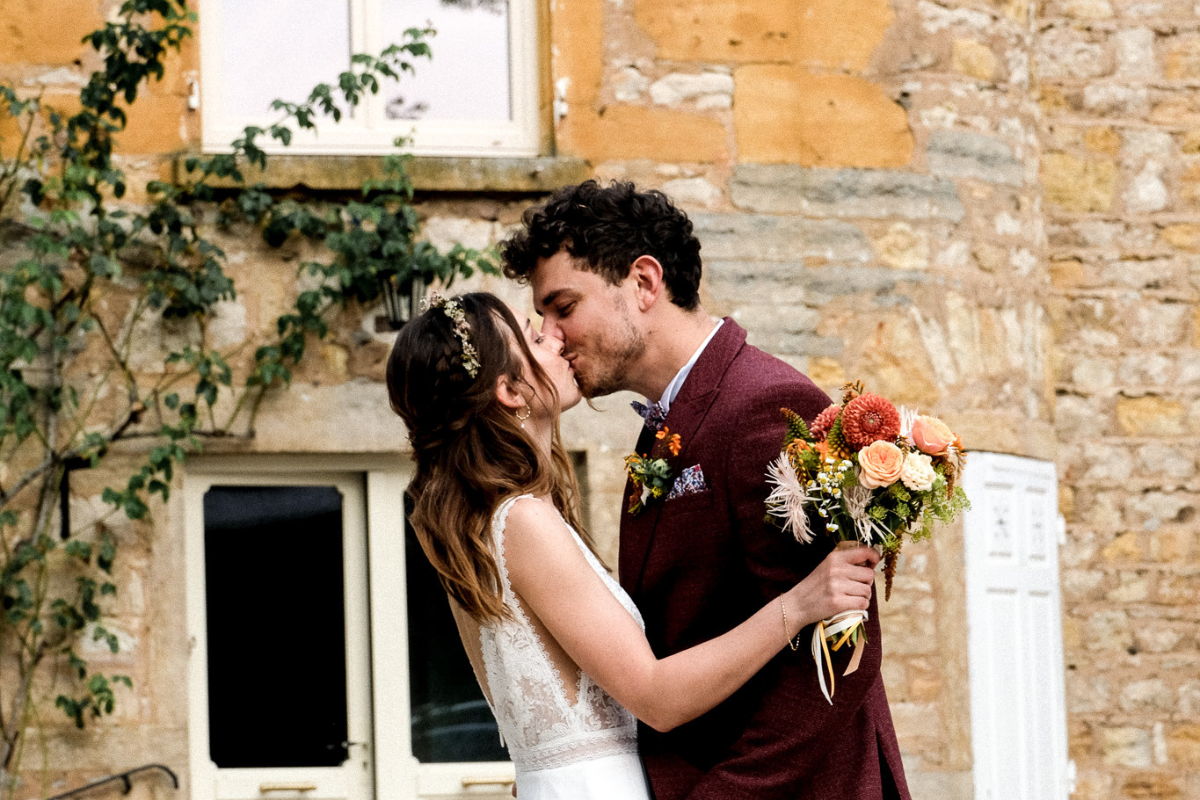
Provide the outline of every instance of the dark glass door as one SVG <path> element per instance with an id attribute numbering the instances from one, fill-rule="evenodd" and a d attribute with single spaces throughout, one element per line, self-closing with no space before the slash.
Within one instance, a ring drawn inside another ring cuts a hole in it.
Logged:
<path id="1" fill-rule="evenodd" d="M 203 499 L 208 670 L 209 743 L 211 758 L 218 768 L 335 767 L 347 760 L 348 724 L 342 494 L 334 486 L 216 486 L 209 487 Z"/>

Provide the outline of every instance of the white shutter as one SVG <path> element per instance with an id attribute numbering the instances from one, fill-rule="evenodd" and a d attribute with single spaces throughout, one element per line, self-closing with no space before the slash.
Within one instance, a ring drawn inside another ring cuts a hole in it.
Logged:
<path id="1" fill-rule="evenodd" d="M 972 504 L 964 523 L 966 559 L 972 735 L 976 800 L 1061 800 L 1069 795 L 1067 758 L 1058 551 L 1057 482 L 1053 463 L 994 453 L 971 453 L 963 483 Z"/>

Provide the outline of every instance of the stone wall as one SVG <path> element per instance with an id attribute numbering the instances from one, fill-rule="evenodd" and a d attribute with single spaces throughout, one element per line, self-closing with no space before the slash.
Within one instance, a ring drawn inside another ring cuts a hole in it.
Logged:
<path id="1" fill-rule="evenodd" d="M 1200 105 L 1200 18 L 1192 3 L 1081 1 L 1049 2 L 1040 11 L 1038 52 L 1049 267 L 1056 292 L 1050 311 L 1058 347 L 1054 355 L 1062 510 L 1068 520 L 1068 544 L 1062 555 L 1070 748 L 1080 770 L 1081 797 L 1200 797 L 1200 538 L 1197 527 L 1196 435 L 1200 430 L 1200 340 L 1197 292 L 1200 287 Z"/>
<path id="2" fill-rule="evenodd" d="M 628 179 L 669 193 L 692 215 L 703 244 L 705 307 L 745 325 L 755 343 L 791 362 L 833 395 L 846 379 L 862 379 L 876 392 L 945 416 L 972 447 L 1058 461 L 1069 531 L 1063 572 L 1070 741 L 1085 797 L 1200 796 L 1199 544 L 1194 520 L 1200 329 L 1195 302 L 1200 263 L 1200 23 L 1190 5 L 1158 2 L 963 0 L 557 0 L 547 18 L 550 81 L 561 100 L 554 157 L 585 159 L 595 177 Z M 972 797 L 961 531 L 951 530 L 905 552 L 892 601 L 884 606 L 885 679 L 915 797 Z M 65 730 L 52 738 L 51 764 L 71 764 L 56 786 L 161 757 L 186 765 L 186 709 L 174 678 L 186 668 L 179 510 L 175 503 L 129 532 L 117 627 L 128 639 L 116 668 L 135 676 L 117 717 L 84 736 Z M 403 431 L 387 409 L 381 379 L 389 340 L 361 309 L 345 318 L 299 372 L 293 389 L 268 399 L 246 453 L 389 453 L 404 448 Z M 67 104 L 93 63 L 77 42 L 116 2 L 0 0 L 0 39 L 0 77 Z M 625 456 L 636 437 L 638 421 L 618 396 L 565 416 L 564 434 L 587 459 L 592 527 L 614 564 Z M 253 343 L 295 295 L 299 249 L 269 250 L 247 229 L 221 237 L 242 292 L 208 333 L 226 344 Z M 174 154 L 198 145 L 200 115 L 187 109 L 188 80 L 199 74 L 195 44 L 136 106 L 121 157 L 136 179 L 171 177 Z M 481 247 L 497 241 L 539 195 L 537 187 L 488 176 L 503 192 L 453 184 L 461 163 L 417 196 L 429 239 Z M 301 182 L 333 190 L 354 165 L 289 158 L 284 187 Z M 470 282 L 527 307 L 525 291 L 492 278 Z M 79 514 L 94 504 L 98 485 L 77 484 Z"/>

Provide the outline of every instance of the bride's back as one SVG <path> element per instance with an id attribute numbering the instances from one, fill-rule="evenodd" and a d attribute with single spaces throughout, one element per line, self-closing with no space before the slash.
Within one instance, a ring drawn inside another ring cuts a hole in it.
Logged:
<path id="1" fill-rule="evenodd" d="M 622 753 L 636 753 L 636 719 L 583 672 L 515 593 L 509 579 L 504 552 L 504 531 L 509 510 L 515 502 L 543 502 L 527 495 L 505 501 L 493 516 L 492 531 L 503 601 L 512 616 L 498 621 L 478 622 L 452 601 L 453 612 L 470 662 L 495 715 L 518 771 L 532 771 L 553 768 Z M 635 606 L 576 533 L 564 520 L 561 529 L 547 535 L 571 535 L 591 565 L 640 625 L 641 619 Z"/>

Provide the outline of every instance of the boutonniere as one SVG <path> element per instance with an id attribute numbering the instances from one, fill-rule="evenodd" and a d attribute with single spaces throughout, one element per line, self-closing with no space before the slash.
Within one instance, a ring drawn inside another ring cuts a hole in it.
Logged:
<path id="1" fill-rule="evenodd" d="M 636 488 L 630 497 L 629 513 L 634 516 L 640 514 L 648 502 L 662 498 L 671 488 L 673 481 L 673 468 L 666 455 L 677 458 L 682 448 L 680 434 L 671 434 L 668 428 L 664 428 L 655 433 L 655 442 L 649 454 L 641 455 L 636 452 L 626 457 L 625 461 L 629 478 Z"/>

